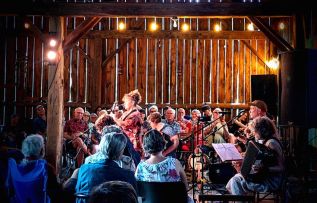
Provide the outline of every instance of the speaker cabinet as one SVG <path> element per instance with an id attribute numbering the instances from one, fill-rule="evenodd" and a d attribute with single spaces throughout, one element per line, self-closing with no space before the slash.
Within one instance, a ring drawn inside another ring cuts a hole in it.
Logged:
<path id="1" fill-rule="evenodd" d="M 277 76 L 275 75 L 269 74 L 271 75 L 251 75 L 251 93 L 252 101 L 255 100 L 262 100 L 267 104 L 268 108 L 268 113 L 276 117 L 277 115 L 278 95 L 277 80 Z"/>
<path id="2" fill-rule="evenodd" d="M 281 54 L 281 100 L 280 104 L 281 112 L 281 124 L 286 124 L 289 122 L 293 122 L 293 124 L 305 127 L 313 128 L 317 128 L 317 57 L 317 50 L 307 49 L 302 50 L 298 50 Z"/>

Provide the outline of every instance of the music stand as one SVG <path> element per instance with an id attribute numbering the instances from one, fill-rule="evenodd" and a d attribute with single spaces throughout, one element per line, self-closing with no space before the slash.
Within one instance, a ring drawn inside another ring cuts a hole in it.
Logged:
<path id="1" fill-rule="evenodd" d="M 237 149 L 234 144 L 230 143 L 223 143 L 215 144 L 217 143 L 212 143 L 212 145 L 214 149 L 220 158 L 222 162 L 229 161 L 231 161 L 242 160 L 243 158 Z"/>

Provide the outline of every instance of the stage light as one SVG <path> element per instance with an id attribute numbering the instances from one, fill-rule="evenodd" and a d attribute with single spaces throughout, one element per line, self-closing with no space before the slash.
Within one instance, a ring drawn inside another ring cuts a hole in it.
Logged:
<path id="1" fill-rule="evenodd" d="M 48 60 L 51 62 L 56 61 L 57 57 L 57 52 L 52 50 L 50 50 L 46 53 L 48 54 L 46 55 Z"/>
<path id="2" fill-rule="evenodd" d="M 49 46 L 53 48 L 57 46 L 57 40 L 53 38 L 49 40 Z"/>

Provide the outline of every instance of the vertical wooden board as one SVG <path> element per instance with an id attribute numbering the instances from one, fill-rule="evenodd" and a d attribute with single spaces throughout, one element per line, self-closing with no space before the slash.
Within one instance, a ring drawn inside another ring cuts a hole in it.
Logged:
<path id="1" fill-rule="evenodd" d="M 13 111 L 14 91 L 14 79 L 15 65 L 16 59 L 15 61 L 16 54 L 15 49 L 16 51 L 16 38 L 14 37 L 8 37 L 7 40 L 7 46 L 6 65 L 7 63 L 6 70 L 6 85 L 5 83 L 6 91 L 5 99 L 6 105 L 6 116 L 12 115 Z"/>
<path id="2" fill-rule="evenodd" d="M 240 104 L 241 103 L 243 102 L 243 93 L 244 87 L 243 89 L 244 74 L 243 70 L 245 69 L 245 59 L 247 47 L 240 41 L 240 50 L 239 55 L 240 60 L 238 61 L 240 62 L 239 69 L 239 89 L 238 87 L 239 94 L 238 92 L 239 96 L 238 98 Z"/>
<path id="3" fill-rule="evenodd" d="M 85 60 L 85 59 L 83 55 L 79 50 L 75 49 L 76 51 L 76 57 L 79 64 L 78 65 L 78 99 L 79 101 L 77 102 L 84 102 L 85 98 L 85 80 L 86 70 L 85 65 L 86 67 Z M 79 48 L 83 50 L 85 50 L 85 41 L 86 40 L 82 39 L 80 40 L 79 41 Z"/>
<path id="4" fill-rule="evenodd" d="M 176 96 L 177 98 L 176 91 L 177 86 L 176 79 L 177 75 L 176 68 L 178 64 L 176 64 L 176 39 L 170 39 L 170 44 L 171 44 L 169 52 L 170 52 L 170 58 L 171 56 L 170 63 L 170 77 L 171 81 L 170 88 L 170 102 L 171 104 L 175 104 L 176 102 Z"/>
<path id="5" fill-rule="evenodd" d="M 96 43 L 95 39 L 89 39 L 88 46 L 88 55 L 92 58 L 93 62 L 94 63 L 90 64 L 89 63 L 88 80 L 92 82 L 90 83 L 89 84 L 89 88 L 88 95 L 89 101 L 90 101 L 94 94 L 93 93 L 94 89 L 93 91 L 93 84 L 92 84 L 94 80 L 93 68 L 95 61 L 93 57 L 95 56 L 95 52 L 94 52 L 96 44 L 95 46 L 95 42 Z M 108 80 L 104 80 L 102 81 L 106 81 Z"/>
<path id="6" fill-rule="evenodd" d="M 184 67 L 184 73 L 183 71 L 184 79 L 184 98 L 185 104 L 189 104 L 190 102 L 190 95 L 193 90 L 191 85 L 190 70 L 190 66 L 191 60 L 190 56 L 191 48 L 191 40 L 185 39 L 184 40 L 184 48 L 183 46 L 184 51 L 183 52 L 185 60 Z"/>
<path id="7" fill-rule="evenodd" d="M 234 18 L 233 23 L 233 30 L 238 31 L 243 31 L 244 29 L 244 18 Z"/>
<path id="8" fill-rule="evenodd" d="M 258 47 L 257 51 L 260 56 L 265 60 L 267 60 L 266 56 L 266 52 L 265 52 L 268 47 L 265 47 L 266 43 L 266 40 L 257 40 L 257 47 Z M 265 74 L 266 72 L 265 68 L 266 68 L 262 62 L 258 59 L 257 62 L 257 73 L 260 74 Z"/>
<path id="9" fill-rule="evenodd" d="M 240 57 L 239 52 L 240 54 L 240 40 L 234 40 L 233 44 L 234 50 L 234 62 L 233 75 L 234 73 L 233 80 L 233 87 L 231 88 L 235 89 L 233 91 L 233 98 L 234 102 L 238 103 L 238 94 L 239 80 L 239 76 L 240 60 L 241 60 Z"/>
<path id="10" fill-rule="evenodd" d="M 207 31 L 208 29 L 208 19 L 204 18 L 200 18 L 202 19 L 199 19 L 199 24 L 198 22 L 199 30 L 202 31 Z"/>
<path id="11" fill-rule="evenodd" d="M 147 101 L 145 101 L 145 94 L 144 97 L 143 102 L 146 103 L 154 103 L 155 101 L 155 96 L 156 92 L 155 91 L 155 86 L 158 84 L 155 84 L 155 60 L 157 56 L 156 55 L 155 51 L 156 43 L 156 39 L 149 39 L 148 56 L 148 69 L 147 88 Z"/>
<path id="12" fill-rule="evenodd" d="M 196 75 L 197 71 L 196 62 L 198 60 L 196 52 L 196 47 L 198 46 L 197 41 L 198 40 L 193 39 L 191 40 L 192 44 L 192 48 L 191 51 L 192 57 L 190 62 L 191 64 L 191 76 L 190 80 L 191 86 L 191 104 L 196 103 L 196 102 L 197 96 L 196 98 L 197 90 L 197 73 Z"/>
<path id="13" fill-rule="evenodd" d="M 169 61 L 168 54 L 169 52 L 168 39 L 165 39 L 161 42 L 164 44 L 163 57 L 164 59 L 162 60 L 163 68 L 162 66 L 163 73 L 162 77 L 163 85 L 163 102 L 164 104 L 169 102 L 169 93 L 170 95 L 169 89 L 170 85 L 169 87 Z"/>
<path id="14" fill-rule="evenodd" d="M 115 96 L 116 76 L 116 63 L 115 56 L 109 60 L 109 61 L 107 65 L 107 81 L 108 85 L 107 86 L 106 97 L 106 101 L 105 105 L 109 105 L 113 104 L 115 100 Z M 115 51 L 116 49 L 116 45 L 115 47 L 116 41 L 116 39 L 108 39 L 108 48 L 107 53 L 111 53 Z M 121 98 L 118 98 L 118 100 L 121 100 Z"/>
<path id="15" fill-rule="evenodd" d="M 33 88 L 34 92 L 34 96 L 35 98 L 39 98 L 41 94 L 41 82 L 42 66 L 41 62 L 37 62 L 39 61 L 37 60 L 42 61 L 42 42 L 39 38 L 35 38 L 35 42 L 34 47 L 35 45 L 34 52 L 34 84 Z"/>
<path id="16" fill-rule="evenodd" d="M 17 102 L 22 102 L 25 96 L 24 87 L 24 79 L 25 81 L 24 75 L 28 68 L 28 64 L 24 62 L 23 62 L 21 63 L 17 63 L 18 66 L 17 71 L 18 71 L 17 76 L 18 77 L 17 80 Z M 26 48 L 26 37 L 21 36 L 19 37 L 18 38 L 17 45 L 19 52 L 18 51 L 20 59 L 21 58 L 25 58 Z"/>
<path id="17" fill-rule="evenodd" d="M 67 100 L 68 102 L 70 98 L 69 97 L 69 92 L 70 80 L 70 76 L 69 72 L 70 68 L 70 51 L 66 52 L 64 52 L 64 97 L 65 103 Z M 48 73 L 47 68 L 46 66 L 45 71 L 46 69 L 46 74 L 45 74 L 47 78 L 47 71 Z M 47 88 L 45 88 L 47 92 L 48 90 L 46 85 Z"/>
<path id="18" fill-rule="evenodd" d="M 204 83 L 203 78 L 205 77 L 204 68 L 205 68 L 204 59 L 205 52 L 204 45 L 205 47 L 204 41 L 205 40 L 201 39 L 199 40 L 198 41 L 198 45 L 197 43 L 198 49 L 198 54 L 196 57 L 198 61 L 197 68 L 197 79 L 196 77 L 197 83 L 197 103 L 199 104 L 203 103 L 204 99 L 203 100 L 204 94 L 203 89 L 204 91 L 203 84 Z M 206 59 L 206 56 L 205 57 Z"/>
<path id="19" fill-rule="evenodd" d="M 245 70 L 249 70 L 246 73 L 247 83 L 245 84 L 249 87 L 247 87 L 249 90 L 247 95 L 246 96 L 246 102 L 252 101 L 251 100 L 251 96 L 252 98 L 251 91 L 251 75 L 253 75 L 257 74 L 257 68 L 259 63 L 261 63 L 258 58 L 253 52 L 251 55 L 251 66 Z M 257 44 L 258 40 L 250 40 L 250 45 L 255 49 L 253 50 L 258 50 Z"/>
<path id="20" fill-rule="evenodd" d="M 136 67 L 137 73 L 137 88 L 141 94 L 142 100 L 145 98 L 146 84 L 146 49 L 147 39 L 145 38 L 143 38 L 138 41 L 138 66 Z M 134 88 L 130 90 L 129 91 L 136 89 Z"/>
<path id="21" fill-rule="evenodd" d="M 217 71 L 218 57 L 218 40 L 212 40 L 212 79 L 211 83 L 212 93 L 212 103 L 216 103 L 218 102 L 217 99 L 218 90 L 217 85 Z"/>
<path id="22" fill-rule="evenodd" d="M 249 48 L 246 47 L 245 60 L 245 66 L 243 70 L 243 76 L 244 74 L 243 83 L 243 98 L 242 102 L 246 103 L 246 101 L 249 101 L 248 93 L 250 88 L 249 79 L 250 77 L 247 76 L 248 72 L 250 69 L 252 65 L 252 56 L 254 55 Z M 247 42 L 250 44 L 252 44 L 252 42 L 250 42 L 255 40 L 248 40 Z"/>
<path id="23" fill-rule="evenodd" d="M 205 67 L 203 71 L 204 72 L 203 74 L 205 75 L 203 83 L 204 87 L 204 92 L 203 94 L 204 98 L 204 102 L 211 102 L 210 98 L 211 84 L 211 80 L 210 80 L 212 72 L 211 67 L 212 69 L 211 60 L 211 40 L 209 39 L 207 40 L 205 40 L 205 56 L 204 61 Z"/>
<path id="24" fill-rule="evenodd" d="M 74 102 L 78 102 L 78 83 L 79 83 L 77 75 L 78 68 L 77 67 L 78 63 L 77 62 L 77 53 L 76 49 L 71 49 L 70 51 L 72 55 L 72 58 L 70 59 L 71 71 L 72 71 L 70 76 L 71 76 L 72 85 L 71 89 L 71 93 L 72 101 Z"/>
<path id="25" fill-rule="evenodd" d="M 225 89 L 226 85 L 225 80 L 225 73 L 226 75 L 225 68 L 225 63 L 226 63 L 225 59 L 225 55 L 226 53 L 224 48 L 225 42 L 225 40 L 219 40 L 219 74 L 218 78 L 219 77 L 218 95 L 218 100 L 220 103 L 224 103 L 225 97 Z"/>
<path id="26" fill-rule="evenodd" d="M 156 94 L 157 96 L 156 103 L 163 103 L 163 90 L 162 86 L 163 82 L 163 74 L 162 76 L 163 63 L 162 58 L 163 54 L 162 43 L 163 39 L 158 39 L 157 56 L 156 54 L 157 60 L 156 76 L 157 90 Z"/>
<path id="27" fill-rule="evenodd" d="M 127 82 L 127 76 L 126 78 L 127 71 L 126 66 L 127 68 L 127 48 L 129 45 L 129 43 L 125 45 L 124 46 L 120 51 L 118 54 L 119 59 L 118 70 L 118 98 L 122 98 L 123 96 L 127 91 L 126 89 L 127 85 L 126 80 Z M 119 39 L 120 46 L 125 40 L 123 39 Z"/>
<path id="28" fill-rule="evenodd" d="M 232 89 L 231 82 L 233 74 L 232 71 L 232 39 L 231 41 L 230 39 L 225 41 L 226 43 L 226 55 L 225 68 L 226 72 L 225 85 L 226 83 L 225 90 L 225 103 L 231 103 L 232 101 L 231 95 Z"/>
<path id="29" fill-rule="evenodd" d="M 136 49 L 138 43 L 136 42 L 140 39 L 133 39 L 129 44 L 129 61 L 127 73 L 127 77 L 125 93 L 127 93 L 129 90 L 134 89 L 135 77 L 135 72 L 137 64 L 137 58 L 136 54 L 138 50 L 137 51 L 137 47 Z"/>
<path id="30" fill-rule="evenodd" d="M 184 93 L 183 88 L 184 82 L 183 77 L 184 79 L 184 68 L 185 64 L 183 62 L 184 48 L 183 43 L 183 39 L 179 39 L 178 42 L 178 50 L 177 54 L 178 56 L 177 73 L 176 75 L 177 79 L 177 100 L 178 104 L 183 104 L 184 102 Z"/>

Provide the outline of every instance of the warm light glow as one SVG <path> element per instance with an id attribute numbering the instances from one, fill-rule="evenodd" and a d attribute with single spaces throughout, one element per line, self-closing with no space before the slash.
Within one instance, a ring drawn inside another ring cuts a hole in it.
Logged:
<path id="1" fill-rule="evenodd" d="M 279 27 L 280 30 L 284 30 L 286 26 L 285 26 L 284 22 L 280 22 L 278 27 Z"/>
<path id="2" fill-rule="evenodd" d="M 24 25 L 25 29 L 29 29 L 30 28 L 30 24 L 27 22 L 25 22 Z"/>
<path id="3" fill-rule="evenodd" d="M 254 31 L 254 27 L 253 23 L 249 23 L 247 26 L 247 30 L 252 31 Z"/>
<path id="4" fill-rule="evenodd" d="M 221 31 L 221 25 L 217 23 L 217 24 L 214 25 L 214 31 L 217 32 Z"/>
<path id="5" fill-rule="evenodd" d="M 158 24 L 157 26 L 156 22 L 152 22 L 150 25 L 150 30 L 152 31 L 156 31 L 158 28 Z"/>
<path id="6" fill-rule="evenodd" d="M 49 44 L 50 47 L 56 47 L 57 43 L 57 40 L 53 39 L 50 39 Z"/>
<path id="7" fill-rule="evenodd" d="M 266 64 L 270 69 L 274 69 L 274 70 L 278 69 L 279 65 L 279 62 L 278 57 L 274 58 L 274 56 L 271 60 L 266 62 Z"/>
<path id="8" fill-rule="evenodd" d="M 52 61 L 56 60 L 57 56 L 57 52 L 55 51 L 54 51 L 51 50 L 47 52 L 47 59 L 51 61 Z"/>
<path id="9" fill-rule="evenodd" d="M 125 30 L 126 28 L 126 26 L 124 22 L 120 22 L 118 25 L 118 30 Z"/>
<path id="10" fill-rule="evenodd" d="M 182 26 L 182 31 L 186 32 L 187 31 L 189 30 L 189 25 L 187 23 L 183 23 Z"/>
<path id="11" fill-rule="evenodd" d="M 178 22 L 177 24 L 178 20 L 179 19 L 172 19 L 173 21 L 173 27 L 176 28 L 178 27 Z"/>

